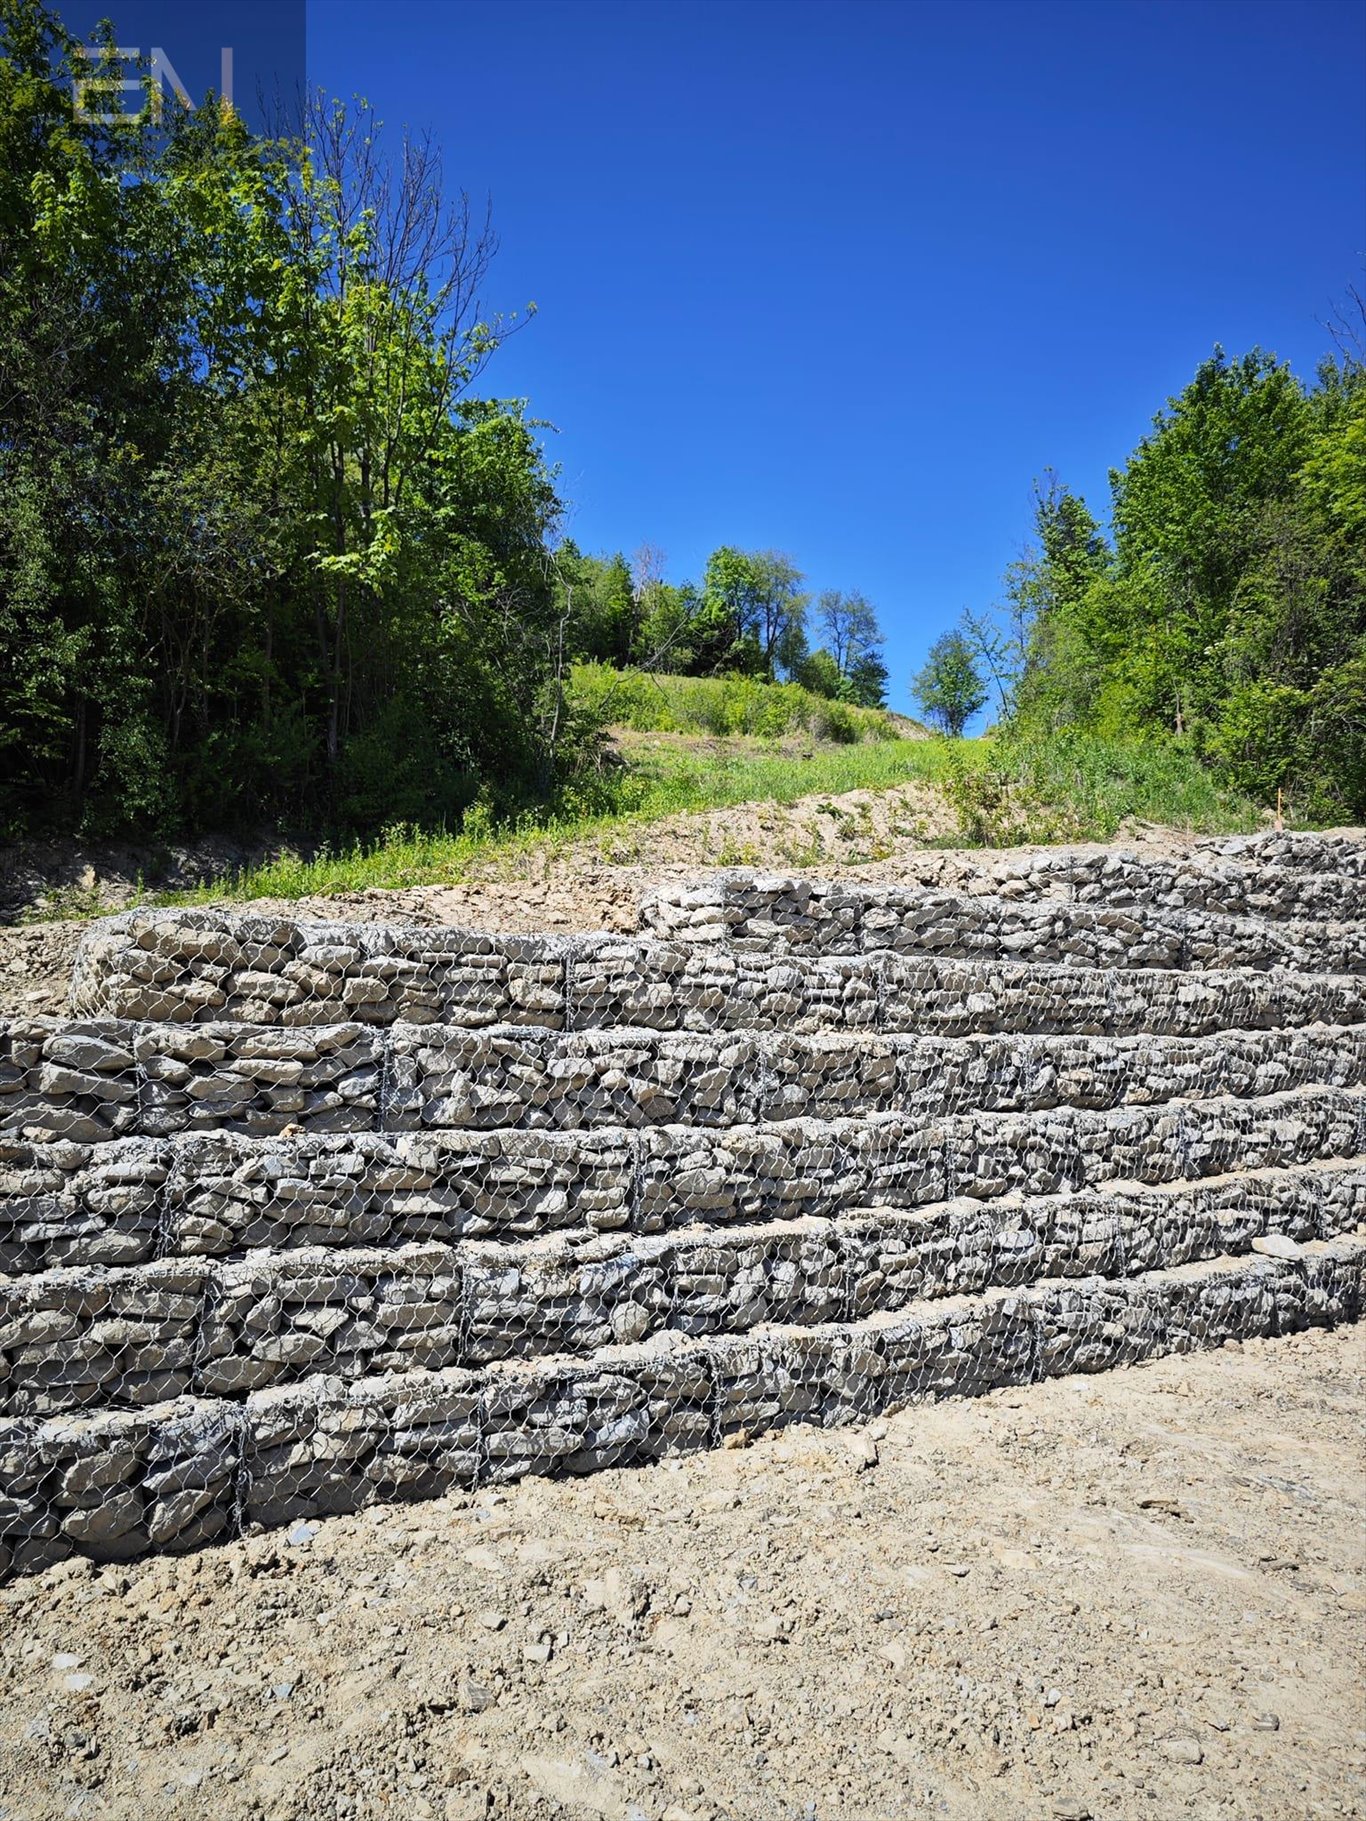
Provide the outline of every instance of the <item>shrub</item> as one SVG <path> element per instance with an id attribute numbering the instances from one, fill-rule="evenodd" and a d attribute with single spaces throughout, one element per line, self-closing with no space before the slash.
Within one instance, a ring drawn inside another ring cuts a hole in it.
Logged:
<path id="1" fill-rule="evenodd" d="M 842 744 L 855 744 L 860 739 L 860 729 L 854 718 L 854 714 L 848 704 L 832 700 L 822 702 L 815 715 L 814 730 L 820 737 Z"/>
<path id="2" fill-rule="evenodd" d="M 769 683 L 750 676 L 686 677 L 615 669 L 605 664 L 576 664 L 569 689 L 575 704 L 586 713 L 634 731 L 701 732 L 720 738 L 744 737 L 774 739 L 805 730 L 817 737 L 843 744 L 898 737 L 885 712 L 828 700 L 795 683 Z"/>

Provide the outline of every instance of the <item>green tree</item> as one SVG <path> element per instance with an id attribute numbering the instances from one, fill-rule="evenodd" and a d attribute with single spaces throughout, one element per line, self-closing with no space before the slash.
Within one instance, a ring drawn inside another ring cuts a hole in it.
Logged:
<path id="1" fill-rule="evenodd" d="M 1123 470 L 1112 474 L 1116 549 L 1121 575 L 1138 580 L 1139 588 L 1124 598 L 1137 608 L 1138 625 L 1129 624 L 1121 667 L 1138 716 L 1148 723 L 1165 723 L 1178 732 L 1197 723 L 1221 702 L 1224 682 L 1218 653 L 1260 520 L 1271 503 L 1286 496 L 1308 451 L 1311 424 L 1303 389 L 1287 367 L 1258 350 L 1231 362 L 1218 348 L 1183 393 L 1171 401 Z"/>
<path id="2" fill-rule="evenodd" d="M 0 819 L 6 829 L 182 830 L 268 815 L 343 829 L 454 816 L 481 789 L 515 801 L 553 791 L 574 759 L 563 699 L 563 625 L 547 548 L 559 511 L 552 478 L 522 405 L 478 398 L 472 389 L 509 328 L 477 302 L 495 248 L 488 222 L 441 188 L 435 148 L 409 139 L 388 154 L 370 112 L 315 105 L 299 138 L 260 140 L 216 102 L 102 123 L 76 117 L 71 85 L 80 49 L 39 0 L 0 0 Z"/>
<path id="3" fill-rule="evenodd" d="M 831 653 L 841 676 L 846 676 L 860 658 L 877 650 L 883 644 L 875 610 L 859 591 L 846 592 L 831 589 L 823 591 L 818 599 L 817 616 L 825 646 Z"/>
<path id="4" fill-rule="evenodd" d="M 774 681 L 797 641 L 805 637 L 805 621 L 809 598 L 802 590 L 804 576 L 789 556 L 781 552 L 769 550 L 749 554 L 748 560 L 753 574 L 755 629 L 763 664 L 763 673 L 768 681 Z"/>
<path id="5" fill-rule="evenodd" d="M 1070 724 L 1095 722 L 1104 679 L 1119 650 L 1113 618 L 1105 609 L 1104 583 L 1110 571 L 1111 554 L 1088 507 L 1049 470 L 1034 486 L 1034 542 L 1006 572 L 1004 613 L 997 613 L 992 631 L 969 613 L 963 617 L 972 645 L 997 687 L 1003 717 L 1018 713 L 1031 724 L 1055 731 Z"/>
<path id="6" fill-rule="evenodd" d="M 943 635 L 931 646 L 925 665 L 912 681 L 912 694 L 930 719 L 952 738 L 960 738 L 967 723 L 987 701 L 987 691 L 978 672 L 969 645 L 961 633 L 952 631 Z"/>
<path id="7" fill-rule="evenodd" d="M 1155 419 L 1153 431 L 1113 477 L 1115 544 L 1109 551 L 1084 504 L 1051 482 L 1036 494 L 1036 546 L 1006 579 L 1024 661 L 1008 705 L 1022 727 L 1046 734 L 1071 725 L 1108 734 L 1185 737 L 1224 780 L 1272 804 L 1285 791 L 1294 810 L 1312 820 L 1349 819 L 1366 812 L 1366 464 L 1366 370 L 1351 344 L 1306 389 L 1285 366 L 1259 351 L 1231 361 L 1219 350 Z"/>
<path id="8" fill-rule="evenodd" d="M 756 675 L 764 668 L 761 640 L 762 578 L 752 555 L 732 546 L 721 546 L 709 557 L 703 577 L 700 609 L 694 622 L 692 640 L 696 669 L 705 674 L 724 670 Z"/>
<path id="9" fill-rule="evenodd" d="M 842 680 L 839 667 L 832 653 L 822 647 L 805 655 L 796 670 L 793 679 L 809 692 L 832 700 L 838 698 Z"/>
<path id="10" fill-rule="evenodd" d="M 656 579 L 642 602 L 643 614 L 637 645 L 639 661 L 647 668 L 682 674 L 694 674 L 707 668 L 695 642 L 704 615 L 701 593 L 692 582 L 675 585 Z"/>
<path id="11" fill-rule="evenodd" d="M 858 706 L 873 709 L 887 707 L 886 692 L 890 672 L 879 651 L 868 651 L 855 658 L 839 684 L 839 697 Z"/>
<path id="12" fill-rule="evenodd" d="M 624 666 L 631 662 L 638 629 L 637 599 L 631 569 L 621 552 L 606 558 L 581 554 L 572 540 L 565 540 L 555 553 L 556 598 L 566 624 L 566 647 L 573 658 Z"/>

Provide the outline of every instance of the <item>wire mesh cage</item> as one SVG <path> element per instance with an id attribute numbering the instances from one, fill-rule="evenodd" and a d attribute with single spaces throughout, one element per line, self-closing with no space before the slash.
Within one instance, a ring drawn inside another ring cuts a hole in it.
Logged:
<path id="1" fill-rule="evenodd" d="M 946 888 L 886 889 L 729 874 L 645 903 L 641 935 L 559 938 L 300 921 L 219 910 L 129 913 L 94 927 L 81 948 L 69 1019 L 17 1019 L 0 1029 L 0 1573 L 31 1571 L 76 1550 L 112 1561 L 359 1506 L 545 1473 L 627 1464 L 794 1422 L 835 1424 L 912 1403 L 1356 1317 L 1366 1251 L 1366 1034 L 1360 843 L 1281 835 L 1194 849 L 1181 863 L 1087 854 L 955 860 Z"/>

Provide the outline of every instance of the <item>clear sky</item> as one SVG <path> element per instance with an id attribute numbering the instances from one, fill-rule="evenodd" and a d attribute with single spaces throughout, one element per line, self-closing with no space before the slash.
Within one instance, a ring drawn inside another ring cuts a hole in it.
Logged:
<path id="1" fill-rule="evenodd" d="M 896 707 L 927 646 L 968 604 L 985 605 L 1028 534 L 1031 478 L 1049 464 L 1103 513 L 1107 476 L 1213 345 L 1270 347 L 1308 376 L 1329 342 L 1321 323 L 1362 273 L 1366 242 L 1366 9 L 1359 0 L 1094 0 L 965 0 L 958 4 L 557 0 L 312 0 L 308 10 L 308 77 L 340 95 L 365 94 L 389 125 L 431 126 L 444 146 L 450 181 L 492 201 L 502 244 L 489 302 L 540 313 L 489 368 L 489 388 L 552 422 L 570 535 L 587 550 L 662 546 L 671 579 L 695 578 L 718 543 L 788 550 L 816 587 L 861 587 L 883 616 Z"/>

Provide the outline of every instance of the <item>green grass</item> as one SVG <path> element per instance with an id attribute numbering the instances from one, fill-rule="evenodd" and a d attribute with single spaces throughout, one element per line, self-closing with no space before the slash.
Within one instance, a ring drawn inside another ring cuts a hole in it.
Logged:
<path id="1" fill-rule="evenodd" d="M 618 669 L 599 664 L 577 664 L 573 669 L 570 685 L 571 698 L 595 715 L 637 732 L 653 731 L 710 734 L 716 737 L 780 738 L 791 733 L 806 732 L 819 739 L 846 744 L 896 738 L 896 729 L 886 713 L 827 700 L 793 683 L 771 684 L 747 676 L 687 677 Z"/>
<path id="2" fill-rule="evenodd" d="M 709 752 L 681 742 L 674 747 L 663 740 L 632 750 L 623 790 L 639 799 L 625 813 L 643 819 L 755 801 L 790 803 L 806 795 L 892 788 L 910 782 L 941 783 L 949 774 L 949 756 L 942 742 L 897 739 L 846 746 L 813 748 L 808 756 L 764 748 L 760 742 L 735 739 Z"/>
<path id="3" fill-rule="evenodd" d="M 1110 841 L 1125 822 L 1138 821 L 1199 833 L 1249 832 L 1260 824 L 1263 812 L 1253 800 L 1222 786 L 1185 745 L 1177 741 L 1119 741 L 1065 732 L 1047 740 L 1002 738 L 964 742 L 950 751 L 947 793 L 958 814 L 961 840 L 970 845 L 1005 846 L 1068 840 Z"/>
<path id="4" fill-rule="evenodd" d="M 1190 753 L 1173 744 L 1131 744 L 1065 737 L 1045 744 L 986 739 L 960 742 L 888 740 L 812 748 L 808 757 L 743 737 L 700 751 L 696 739 L 661 735 L 649 741 L 626 741 L 631 763 L 560 814 L 508 827 L 475 826 L 454 834 L 397 828 L 373 842 L 306 858 L 292 853 L 195 891 L 163 895 L 157 903 L 194 903 L 226 898 L 290 898 L 455 882 L 500 871 L 541 854 L 675 815 L 757 801 L 785 804 L 807 796 L 889 788 L 915 782 L 942 788 L 959 815 L 960 829 L 951 844 L 1002 846 L 1060 840 L 1108 840 L 1128 818 L 1205 833 L 1240 832 L 1259 825 L 1258 805 L 1221 789 Z"/>
<path id="5" fill-rule="evenodd" d="M 734 741 L 715 754 L 703 754 L 687 744 L 662 740 L 634 759 L 622 776 L 605 780 L 590 806 L 518 825 L 448 833 L 398 828 L 341 852 L 322 851 L 309 859 L 293 853 L 193 891 L 160 895 L 154 902 L 181 904 L 262 897 L 284 898 L 456 882 L 544 851 L 678 814 L 755 801 L 789 803 L 806 796 L 944 780 L 948 758 L 942 743 L 898 740 L 814 749 L 809 757 L 763 748 L 758 742 Z"/>

